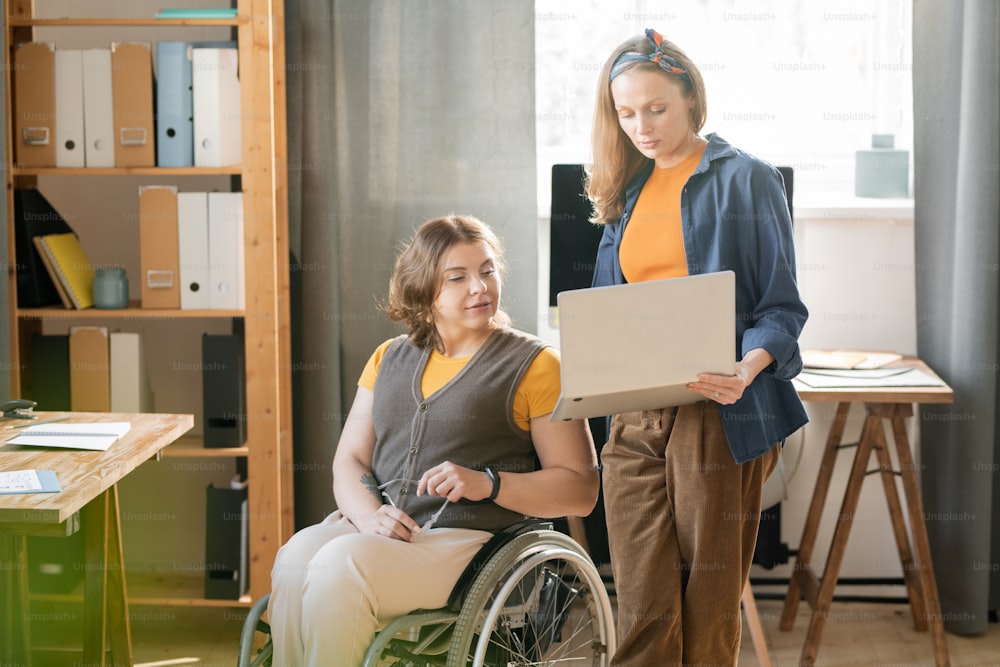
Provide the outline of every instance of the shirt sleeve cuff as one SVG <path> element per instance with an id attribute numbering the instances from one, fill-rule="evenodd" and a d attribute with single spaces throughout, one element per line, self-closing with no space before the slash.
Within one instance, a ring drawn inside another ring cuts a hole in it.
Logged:
<path id="1" fill-rule="evenodd" d="M 754 329 L 745 331 L 742 341 L 742 354 L 746 355 L 750 350 L 761 348 L 769 352 L 776 360 L 764 371 L 771 373 L 779 380 L 790 380 L 799 374 L 802 369 L 802 361 L 797 339 L 782 332 L 771 330 Z"/>

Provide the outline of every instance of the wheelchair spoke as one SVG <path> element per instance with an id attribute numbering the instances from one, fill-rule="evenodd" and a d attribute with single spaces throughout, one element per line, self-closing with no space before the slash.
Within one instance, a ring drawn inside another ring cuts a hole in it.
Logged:
<path id="1" fill-rule="evenodd" d="M 596 616 L 587 582 L 581 579 L 573 563 L 547 563 L 528 576 L 523 577 L 507 594 L 504 604 L 504 613 L 492 631 L 486 653 L 485 665 L 526 667 L 530 665 L 584 665 L 603 664 L 602 644 L 594 640 Z M 486 621 L 485 614 L 478 623 L 480 634 L 484 631 L 481 625 Z M 502 586 L 498 585 L 494 595 L 502 593 Z"/>

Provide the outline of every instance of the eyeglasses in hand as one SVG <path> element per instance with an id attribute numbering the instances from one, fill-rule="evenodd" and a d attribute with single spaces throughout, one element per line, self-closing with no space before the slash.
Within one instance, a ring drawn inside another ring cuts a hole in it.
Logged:
<path id="1" fill-rule="evenodd" d="M 390 486 L 396 484 L 408 484 L 419 485 L 419 480 L 404 478 L 396 478 L 380 484 L 378 488 L 382 495 L 391 506 L 398 507 L 397 503 L 386 490 Z M 420 532 L 422 533 L 430 530 L 437 521 L 449 503 L 448 499 L 444 497 L 444 501 L 440 508 L 421 526 Z"/>

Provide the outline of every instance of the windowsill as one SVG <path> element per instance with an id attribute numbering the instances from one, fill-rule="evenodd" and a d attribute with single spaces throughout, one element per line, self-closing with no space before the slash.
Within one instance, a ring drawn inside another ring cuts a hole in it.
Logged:
<path id="1" fill-rule="evenodd" d="M 831 192 L 823 193 L 796 194 L 794 198 L 794 209 L 793 213 L 795 221 L 840 219 L 848 220 L 885 219 L 914 220 L 914 200 L 910 198 L 865 198 Z M 547 225 L 550 213 L 547 203 L 545 208 L 539 210 L 538 218 L 541 224 Z"/>
<path id="2" fill-rule="evenodd" d="M 795 221 L 806 220 L 842 219 L 846 220 L 891 219 L 914 220 L 914 200 L 910 198 L 865 198 L 833 193 L 817 193 L 794 197 L 794 214 Z"/>

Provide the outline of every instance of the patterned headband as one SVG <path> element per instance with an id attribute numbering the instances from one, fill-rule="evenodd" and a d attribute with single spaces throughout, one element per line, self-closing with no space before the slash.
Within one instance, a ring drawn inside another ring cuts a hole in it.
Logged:
<path id="1" fill-rule="evenodd" d="M 652 29 L 646 29 L 645 33 L 647 40 L 654 49 L 651 54 L 645 54 L 634 51 L 628 51 L 620 55 L 612 67 L 609 79 L 609 83 L 619 75 L 641 62 L 652 62 L 657 64 L 666 72 L 685 76 L 687 72 L 677 60 L 666 53 L 664 47 L 664 37 Z"/>

